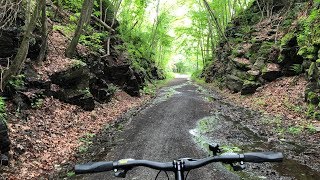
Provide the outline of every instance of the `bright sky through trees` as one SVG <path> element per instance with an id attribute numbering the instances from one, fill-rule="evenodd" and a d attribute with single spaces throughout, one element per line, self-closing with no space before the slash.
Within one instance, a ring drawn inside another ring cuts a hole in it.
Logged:
<path id="1" fill-rule="evenodd" d="M 234 14 L 244 9 L 250 0 L 192 0 L 123 0 L 120 10 L 119 17 L 121 24 L 120 28 L 125 42 L 133 42 L 126 44 L 134 64 L 138 68 L 143 68 L 143 59 L 148 60 L 155 61 L 158 66 L 163 69 L 178 69 L 182 72 L 186 72 L 201 71 L 204 66 L 214 59 L 215 54 L 214 50 L 219 41 L 225 38 L 224 31 L 228 23 Z"/>

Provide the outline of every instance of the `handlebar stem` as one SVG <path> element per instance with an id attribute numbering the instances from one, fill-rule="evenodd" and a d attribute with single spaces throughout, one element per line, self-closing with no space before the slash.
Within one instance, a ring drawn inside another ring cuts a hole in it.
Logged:
<path id="1" fill-rule="evenodd" d="M 183 159 L 182 161 L 178 160 L 180 161 L 174 161 L 174 165 L 176 170 L 175 173 L 175 179 L 178 180 L 184 180 L 184 169 L 183 171 L 184 167 L 184 163 Z"/>

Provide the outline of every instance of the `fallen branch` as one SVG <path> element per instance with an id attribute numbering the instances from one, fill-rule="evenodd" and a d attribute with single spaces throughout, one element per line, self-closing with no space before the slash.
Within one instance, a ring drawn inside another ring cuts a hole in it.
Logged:
<path id="1" fill-rule="evenodd" d="M 62 9 L 61 9 L 55 5 L 51 3 L 51 4 L 48 5 L 55 11 L 55 16 L 54 20 L 56 17 L 58 13 L 61 18 L 62 18 L 63 22 L 67 22 L 66 23 L 70 21 L 69 18 L 71 14 L 70 14 L 66 12 Z"/>
<path id="2" fill-rule="evenodd" d="M 93 15 L 91 15 L 92 18 L 100 24 L 110 31 L 115 32 L 115 30 L 111 28 L 111 27 L 101 20 L 95 16 Z"/>

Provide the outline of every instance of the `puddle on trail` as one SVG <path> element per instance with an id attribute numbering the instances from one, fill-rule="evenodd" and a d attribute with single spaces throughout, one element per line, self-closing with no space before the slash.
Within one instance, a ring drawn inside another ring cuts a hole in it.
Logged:
<path id="1" fill-rule="evenodd" d="M 210 154 L 208 146 L 210 144 L 216 143 L 220 144 L 224 152 L 237 152 L 268 151 L 277 150 L 273 143 L 269 143 L 266 139 L 261 138 L 247 128 L 238 123 L 232 121 L 226 116 L 220 113 L 216 113 L 211 116 L 206 117 L 198 121 L 196 128 L 189 131 L 196 143 L 205 151 Z M 301 164 L 297 161 L 289 159 L 285 159 L 283 163 L 267 163 L 259 164 L 247 163 L 247 170 L 237 173 L 242 179 L 282 179 L 315 180 L 320 179 L 320 173 L 312 169 L 305 165 Z M 291 144 L 287 144 L 294 150 L 302 149 Z"/>
<path id="2" fill-rule="evenodd" d="M 282 164 L 276 164 L 274 167 L 274 168 L 279 174 L 283 176 L 294 177 L 299 180 L 316 180 L 320 179 L 320 173 L 317 172 L 305 165 L 299 164 L 297 161 L 289 159 L 285 159 Z"/>

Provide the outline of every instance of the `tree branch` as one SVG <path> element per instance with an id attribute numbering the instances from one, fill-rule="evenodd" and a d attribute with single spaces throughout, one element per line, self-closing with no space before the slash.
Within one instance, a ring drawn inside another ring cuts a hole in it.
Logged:
<path id="1" fill-rule="evenodd" d="M 111 27 L 101 20 L 95 16 L 93 15 L 91 15 L 91 19 L 92 18 L 97 22 L 103 26 L 108 30 L 112 32 L 115 32 L 115 30 L 111 28 Z"/>

